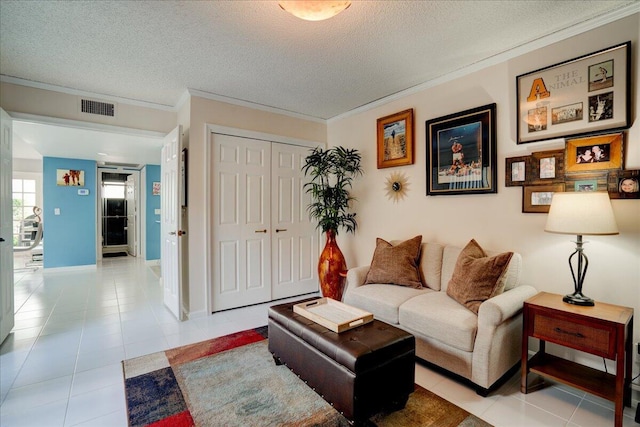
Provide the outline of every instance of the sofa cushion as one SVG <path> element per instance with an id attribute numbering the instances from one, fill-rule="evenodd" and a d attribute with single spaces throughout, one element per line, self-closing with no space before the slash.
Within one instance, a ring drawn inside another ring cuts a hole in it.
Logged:
<path id="1" fill-rule="evenodd" d="M 423 284 L 432 289 L 437 291 L 441 290 L 441 276 L 444 246 L 437 243 L 422 243 L 419 268 L 422 274 L 423 280 Z"/>
<path id="2" fill-rule="evenodd" d="M 398 309 L 406 301 L 416 296 L 426 293 L 435 292 L 426 288 L 417 289 L 408 287 L 383 284 L 369 284 L 369 285 L 357 287 L 349 291 L 344 297 L 343 302 L 374 314 L 374 318 L 392 324 L 398 325 Z"/>
<path id="3" fill-rule="evenodd" d="M 477 314 L 480 304 L 491 297 L 502 293 L 504 286 L 502 278 L 513 255 L 512 251 L 503 253 L 489 258 L 484 251 L 476 241 L 472 239 L 462 251 L 457 260 L 456 265 L 446 291 L 447 295 Z"/>
<path id="4" fill-rule="evenodd" d="M 458 257 L 462 251 L 462 248 L 452 245 L 448 245 L 444 247 L 442 255 L 441 282 L 441 290 L 446 291 L 448 284 L 452 277 Z M 518 253 L 514 253 L 508 266 L 506 273 L 501 279 L 504 283 L 504 291 L 507 291 L 520 285 L 520 279 L 522 267 L 522 256 Z M 501 252 L 486 250 L 487 256 L 494 256 L 499 254 Z"/>
<path id="5" fill-rule="evenodd" d="M 435 339 L 462 351 L 473 351 L 475 343 L 478 319 L 476 315 L 447 296 L 445 292 L 429 292 L 410 299 L 400 306 L 399 313 L 399 321 L 403 328 L 407 328 L 411 332 Z"/>
<path id="6" fill-rule="evenodd" d="M 380 238 L 376 238 L 376 246 L 368 274 L 365 280 L 365 284 L 391 284 L 410 287 L 418 289 L 422 287 L 421 276 L 418 267 L 422 236 L 418 236 L 394 246 L 390 243 Z"/>

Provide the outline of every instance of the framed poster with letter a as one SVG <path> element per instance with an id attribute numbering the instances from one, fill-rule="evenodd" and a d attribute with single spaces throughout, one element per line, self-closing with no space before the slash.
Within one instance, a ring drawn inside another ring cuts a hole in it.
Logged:
<path id="1" fill-rule="evenodd" d="M 517 76 L 517 143 L 520 144 L 556 138 L 589 134 L 606 131 L 627 129 L 631 123 L 630 100 L 630 53 L 631 41 L 528 73 Z"/>

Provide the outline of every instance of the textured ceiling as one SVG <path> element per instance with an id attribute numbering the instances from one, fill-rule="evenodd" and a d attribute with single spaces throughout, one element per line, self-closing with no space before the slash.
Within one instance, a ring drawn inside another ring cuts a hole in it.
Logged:
<path id="1" fill-rule="evenodd" d="M 148 102 L 174 107 L 188 89 L 276 108 L 320 119 L 329 119 L 366 104 L 450 73 L 553 33 L 612 12 L 635 2 L 610 0 L 604 1 L 354 1 L 350 8 L 334 18 L 320 22 L 302 21 L 281 10 L 275 1 L 13 1 L 1 0 L 0 5 L 0 75 L 99 94 Z"/>

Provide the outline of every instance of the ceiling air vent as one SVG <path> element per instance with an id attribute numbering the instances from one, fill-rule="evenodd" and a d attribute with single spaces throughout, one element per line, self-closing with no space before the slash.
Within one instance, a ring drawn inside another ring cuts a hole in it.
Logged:
<path id="1" fill-rule="evenodd" d="M 115 116 L 115 104 L 86 99 L 81 99 L 81 112 L 84 113 L 93 114 L 102 116 L 113 117 Z"/>

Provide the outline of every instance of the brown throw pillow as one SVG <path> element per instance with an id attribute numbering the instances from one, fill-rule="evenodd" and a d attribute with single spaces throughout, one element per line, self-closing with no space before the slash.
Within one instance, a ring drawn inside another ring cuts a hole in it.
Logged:
<path id="1" fill-rule="evenodd" d="M 506 271 L 513 254 L 512 252 L 503 253 L 489 258 L 476 241 L 472 239 L 462 251 L 457 259 L 453 274 L 447 289 L 447 295 L 477 314 L 481 303 L 486 300 L 501 293 L 504 287 L 504 281 L 500 280 Z"/>
<path id="2" fill-rule="evenodd" d="M 415 288 L 422 288 L 421 276 L 418 265 L 419 261 L 422 236 L 419 235 L 411 239 L 403 242 L 395 246 L 384 240 L 379 238 L 376 239 L 376 246 L 370 268 L 364 284 L 391 284 L 405 286 Z"/>

